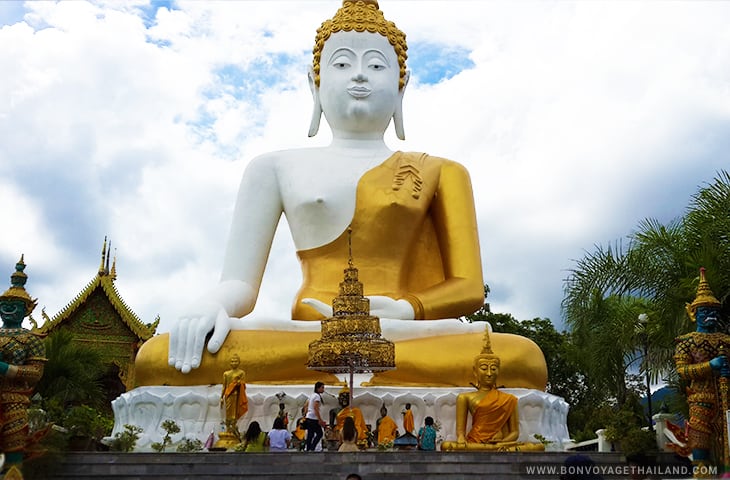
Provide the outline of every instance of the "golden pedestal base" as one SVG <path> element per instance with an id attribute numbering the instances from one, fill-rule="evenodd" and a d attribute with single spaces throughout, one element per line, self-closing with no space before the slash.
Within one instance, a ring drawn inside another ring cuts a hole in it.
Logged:
<path id="1" fill-rule="evenodd" d="M 240 440 L 234 434 L 227 432 L 222 432 L 219 436 L 219 438 L 214 445 L 214 448 L 221 448 L 230 449 L 234 447 L 240 443 Z"/>
<path id="2" fill-rule="evenodd" d="M 489 443 L 482 444 L 478 443 L 464 443 L 460 444 L 456 442 L 443 442 L 441 446 L 441 451 L 486 451 L 509 452 L 526 452 L 545 451 L 545 446 L 541 443 L 519 442 Z"/>

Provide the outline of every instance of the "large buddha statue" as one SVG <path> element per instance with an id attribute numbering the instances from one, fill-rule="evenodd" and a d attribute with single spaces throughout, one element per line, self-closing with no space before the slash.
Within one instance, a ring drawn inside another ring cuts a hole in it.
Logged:
<path id="1" fill-rule="evenodd" d="M 325 21 L 317 31 L 309 80 L 314 102 L 309 136 L 317 134 L 322 113 L 333 132 L 330 146 L 284 150 L 264 154 L 250 161 L 241 181 L 220 281 L 213 289 L 188 307 L 170 332 L 147 341 L 139 352 L 136 370 L 138 385 L 205 385 L 217 381 L 232 352 L 239 353 L 250 383 L 287 383 L 308 384 L 318 380 L 333 384 L 337 378 L 305 369 L 309 343 L 320 337 L 320 320 L 332 315 L 330 303 L 335 296 L 348 258 L 347 228 L 352 227 L 352 248 L 373 314 L 381 319 L 382 337 L 395 342 L 396 370 L 374 374 L 370 385 L 429 386 L 469 386 L 471 353 L 480 348 L 483 325 L 473 325 L 457 320 L 483 305 L 483 283 L 477 225 L 470 178 L 465 168 L 456 162 L 418 152 L 391 151 L 384 141 L 384 134 L 392 119 L 397 137 L 404 139 L 402 100 L 409 79 L 405 35 L 379 11 L 378 1 L 346 0 L 332 19 Z M 292 320 L 261 317 L 253 311 L 277 224 L 282 214 L 286 216 L 302 268 L 303 281 L 292 307 Z M 494 334 L 492 343 L 504 353 L 503 385 L 544 390 L 547 376 L 544 356 L 531 340 L 508 334 Z"/>

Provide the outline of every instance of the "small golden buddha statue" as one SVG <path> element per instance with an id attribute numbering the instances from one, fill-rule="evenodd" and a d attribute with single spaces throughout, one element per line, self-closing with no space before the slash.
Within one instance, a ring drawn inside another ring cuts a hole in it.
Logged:
<path id="1" fill-rule="evenodd" d="M 217 447 L 230 447 L 240 443 L 241 439 L 237 425 L 238 421 L 248 410 L 248 400 L 246 394 L 246 375 L 244 370 L 240 369 L 240 359 L 237 354 L 233 354 L 230 359 L 230 370 L 224 371 L 220 402 L 225 416 L 225 431 L 220 435 L 220 439 L 216 444 Z"/>
<path id="2" fill-rule="evenodd" d="M 445 451 L 456 450 L 532 451 L 544 451 L 544 444 L 538 443 L 518 442 L 519 432 L 518 399 L 513 395 L 499 391 L 496 384 L 500 368 L 500 358 L 492 352 L 488 327 L 484 335 L 484 345 L 481 353 L 475 357 L 473 371 L 477 384 L 477 391 L 458 394 L 456 408 L 456 428 L 457 438 L 456 442 L 443 442 L 441 449 Z M 466 434 L 468 414 L 472 419 L 472 429 Z"/>
<path id="3" fill-rule="evenodd" d="M 350 417 L 353 419 L 357 433 L 357 443 L 359 444 L 367 442 L 367 434 L 368 430 L 361 409 L 351 405 L 349 388 L 345 387 L 339 391 L 338 401 L 341 407 L 342 407 L 336 416 L 336 422 L 334 430 L 338 433 L 343 427 L 345 418 Z"/>

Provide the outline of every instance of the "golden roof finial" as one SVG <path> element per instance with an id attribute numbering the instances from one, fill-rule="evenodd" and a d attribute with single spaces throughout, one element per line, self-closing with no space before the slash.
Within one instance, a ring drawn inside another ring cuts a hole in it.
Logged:
<path id="1" fill-rule="evenodd" d="M 117 276 L 116 271 L 116 249 L 115 247 L 113 260 L 110 273 L 110 276 L 112 280 L 116 280 Z"/>
<path id="2" fill-rule="evenodd" d="M 706 269 L 701 266 L 700 271 L 699 282 L 696 296 L 692 303 L 686 305 L 686 309 L 689 316 L 693 322 L 697 319 L 695 317 L 697 308 L 705 306 L 710 307 L 720 307 L 721 304 L 712 291 L 706 279 Z"/>
<path id="3" fill-rule="evenodd" d="M 104 239 L 101 258 L 101 261 L 98 273 L 103 276 L 105 267 L 106 262 L 107 244 L 107 236 L 105 236 Z"/>
<path id="4" fill-rule="evenodd" d="M 109 241 L 109 245 L 107 253 L 105 269 L 105 274 L 108 275 L 110 271 L 110 267 L 109 269 L 111 257 L 112 243 L 113 242 Z"/>

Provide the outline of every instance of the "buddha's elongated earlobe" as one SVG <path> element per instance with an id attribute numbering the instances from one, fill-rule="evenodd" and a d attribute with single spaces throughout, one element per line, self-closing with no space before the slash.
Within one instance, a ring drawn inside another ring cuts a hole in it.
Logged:
<path id="1" fill-rule="evenodd" d="M 393 118 L 394 126 L 397 138 L 401 140 L 405 140 L 405 137 L 403 121 L 403 109 L 402 105 L 404 93 L 407 86 L 411 71 L 407 70 L 404 77 L 404 83 L 403 88 L 400 89 L 398 96 L 398 102 L 394 111 Z"/>
<path id="2" fill-rule="evenodd" d="M 321 120 L 322 110 L 319 95 L 319 87 L 315 84 L 314 77 L 314 72 L 312 66 L 309 66 L 308 73 L 309 86 L 313 97 L 313 108 L 308 135 L 310 137 L 315 136 L 318 132 Z"/>

